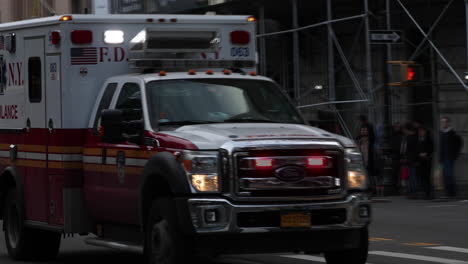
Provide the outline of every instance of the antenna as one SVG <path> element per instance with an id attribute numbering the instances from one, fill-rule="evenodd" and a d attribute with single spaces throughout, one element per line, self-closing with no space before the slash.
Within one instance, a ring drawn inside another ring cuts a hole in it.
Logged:
<path id="1" fill-rule="evenodd" d="M 56 13 L 56 11 L 48 4 L 46 0 L 40 0 L 40 2 L 42 6 L 42 7 L 46 8 L 51 15 L 55 15 Z"/>

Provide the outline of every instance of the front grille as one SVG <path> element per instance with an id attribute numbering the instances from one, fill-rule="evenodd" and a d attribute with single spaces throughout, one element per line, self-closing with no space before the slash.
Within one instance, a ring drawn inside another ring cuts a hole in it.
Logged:
<path id="1" fill-rule="evenodd" d="M 248 152 L 235 153 L 234 158 L 236 169 L 236 191 L 239 196 L 260 197 L 303 196 L 318 196 L 335 195 L 342 192 L 344 184 L 344 162 L 342 150 L 316 149 L 280 149 L 276 150 L 252 150 Z M 326 159 L 326 164 L 320 167 L 309 167 L 306 160 L 311 157 L 320 157 Z M 271 167 L 259 168 L 253 165 L 257 159 L 265 159 L 272 160 Z M 283 177 L 281 171 L 286 168 L 293 171 L 292 177 Z"/>
<path id="2" fill-rule="evenodd" d="M 242 212 L 237 214 L 237 223 L 239 227 L 249 228 L 258 227 L 280 227 L 281 211 L 273 211 L 271 212 Z M 346 209 L 342 208 L 337 209 L 323 209 L 310 211 L 311 221 L 310 225 L 315 226 L 324 225 L 341 224 L 346 221 Z"/>

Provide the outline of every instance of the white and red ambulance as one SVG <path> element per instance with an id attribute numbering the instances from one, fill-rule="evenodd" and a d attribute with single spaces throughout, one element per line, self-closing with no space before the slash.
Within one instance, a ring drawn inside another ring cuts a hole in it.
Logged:
<path id="1" fill-rule="evenodd" d="M 49 259 L 57 256 L 62 234 L 85 234 L 87 244 L 145 253 L 150 263 L 183 263 L 189 256 L 244 252 L 274 252 L 297 251 L 324 252 L 328 263 L 366 263 L 370 204 L 366 193 L 367 181 L 360 154 L 351 140 L 311 127 L 272 80 L 255 74 L 255 18 L 247 16 L 185 15 L 66 15 L 2 24 L 0 29 L 0 208 L 9 255 L 15 259 Z"/>

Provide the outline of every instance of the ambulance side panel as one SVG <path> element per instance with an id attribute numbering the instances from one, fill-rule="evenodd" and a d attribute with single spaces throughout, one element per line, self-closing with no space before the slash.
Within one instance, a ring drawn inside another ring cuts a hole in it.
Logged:
<path id="1" fill-rule="evenodd" d="M 218 51 L 207 54 L 199 54 L 197 59 L 242 60 L 247 55 L 245 47 L 235 47 L 230 43 L 229 32 L 236 30 L 253 30 L 254 23 L 248 26 L 244 23 L 224 25 L 211 22 L 204 24 L 195 23 L 167 24 L 144 23 L 142 18 L 142 23 L 97 23 L 72 21 L 42 26 L 33 24 L 25 28 L 0 31 L 0 171 L 12 170 L 18 179 L 18 187 L 23 198 L 27 224 L 37 227 L 55 227 L 59 230 L 71 233 L 92 232 L 92 222 L 115 221 L 126 224 L 139 224 L 135 211 L 138 197 L 139 177 L 133 178 L 131 186 L 124 186 L 134 201 L 127 201 L 127 212 L 119 212 L 121 216 L 131 213 L 131 217 L 116 219 L 110 214 L 100 214 L 107 206 L 94 200 L 99 188 L 114 185 L 118 175 L 117 166 L 109 164 L 102 167 L 103 145 L 98 135 L 92 131 L 92 116 L 96 115 L 95 101 L 107 78 L 118 75 L 127 74 L 132 71 L 129 66 L 129 41 L 145 28 L 173 31 L 184 30 L 217 30 L 222 35 Z M 140 153 L 141 149 L 129 145 L 122 148 L 130 151 L 134 157 L 140 159 L 137 167 L 124 169 L 130 174 L 142 170 L 146 162 L 147 153 Z M 124 34 L 124 42 L 120 44 L 105 44 L 104 39 L 105 30 L 122 30 Z M 72 33 L 78 30 L 87 30 L 92 32 L 92 42 L 83 44 L 72 43 L 71 38 Z M 16 39 L 16 51 L 6 51 L 7 37 L 11 37 L 14 32 Z M 61 44 L 52 44 L 50 36 L 52 31 L 60 32 Z M 108 149 L 107 156 L 108 160 L 115 160 L 120 149 Z M 108 202 L 114 200 L 112 196 L 106 196 L 103 200 Z"/>

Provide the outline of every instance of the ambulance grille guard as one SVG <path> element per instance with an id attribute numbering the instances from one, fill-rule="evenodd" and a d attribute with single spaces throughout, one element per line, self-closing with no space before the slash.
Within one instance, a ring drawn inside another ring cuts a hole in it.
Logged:
<path id="1" fill-rule="evenodd" d="M 306 198 L 323 200 L 341 198 L 345 196 L 345 167 L 343 150 L 335 146 L 309 146 L 303 147 L 283 145 L 277 148 L 252 148 L 234 151 L 230 157 L 232 170 L 226 169 L 228 163 L 224 162 L 223 174 L 231 171 L 231 190 L 234 197 L 255 199 L 256 198 Z M 224 153 L 224 161 L 228 160 Z"/>

